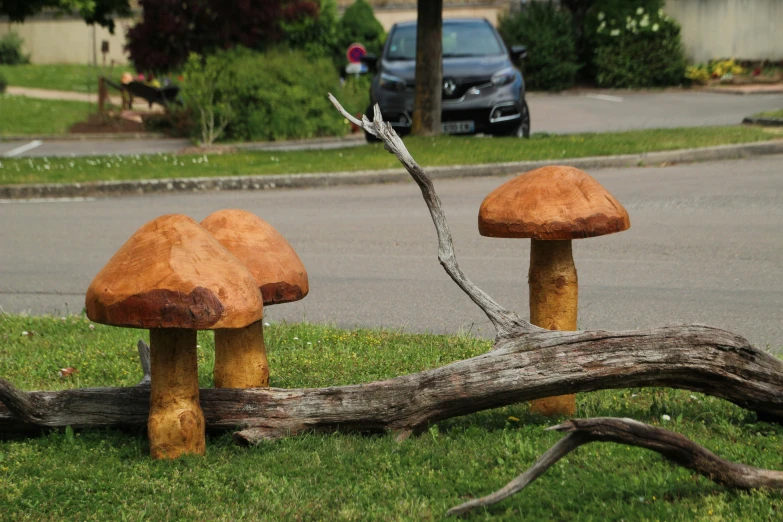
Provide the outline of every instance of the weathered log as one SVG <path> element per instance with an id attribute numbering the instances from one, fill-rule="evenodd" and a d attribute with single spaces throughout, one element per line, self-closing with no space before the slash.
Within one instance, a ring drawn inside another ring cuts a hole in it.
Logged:
<path id="1" fill-rule="evenodd" d="M 375 432 L 390 431 L 421 431 L 431 422 L 555 394 L 630 387 L 663 386 L 701 392 L 728 400 L 768 418 L 783 420 L 783 361 L 755 349 L 740 336 L 715 328 L 689 325 L 642 331 L 610 332 L 571 332 L 541 331 L 499 341 L 495 351 L 426 371 L 365 384 L 313 389 L 200 389 L 201 406 L 209 429 L 240 429 L 235 438 L 240 442 L 251 443 L 297 434 L 307 430 Z M 9 410 L 0 409 L 0 433 L 11 433 L 69 425 L 75 428 L 141 426 L 147 422 L 149 387 L 80 389 L 55 392 L 20 392 L 0 379 L 0 400 Z"/>
<path id="2" fill-rule="evenodd" d="M 783 472 L 758 468 L 725 460 L 680 434 L 630 419 L 608 418 L 593 418 L 589 419 L 574 419 L 546 429 L 569 433 L 537 460 L 533 466 L 499 490 L 489 495 L 466 502 L 449 510 L 446 515 L 460 515 L 478 507 L 486 507 L 497 503 L 519 492 L 543 474 L 560 459 L 581 445 L 591 442 L 611 442 L 649 449 L 659 453 L 671 461 L 696 472 L 719 484 L 735 489 L 749 489 L 764 488 L 783 489 Z"/>

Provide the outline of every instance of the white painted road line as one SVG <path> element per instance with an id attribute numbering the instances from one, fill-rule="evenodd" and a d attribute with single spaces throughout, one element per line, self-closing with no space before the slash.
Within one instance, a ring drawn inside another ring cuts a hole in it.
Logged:
<path id="1" fill-rule="evenodd" d="M 600 94 L 586 94 L 586 98 L 587 97 L 604 101 L 616 102 L 618 103 L 623 102 L 623 98 L 615 96 Z"/>
<path id="2" fill-rule="evenodd" d="M 13 149 L 7 152 L 2 156 L 7 157 L 13 157 L 26 152 L 30 150 L 34 149 L 42 145 L 44 143 L 39 140 L 34 140 L 27 144 Z"/>
<path id="3" fill-rule="evenodd" d="M 98 198 L 92 197 L 62 197 L 58 198 L 40 198 L 18 199 L 0 199 L 0 204 L 18 204 L 33 203 L 58 203 L 81 202 L 95 201 Z"/>

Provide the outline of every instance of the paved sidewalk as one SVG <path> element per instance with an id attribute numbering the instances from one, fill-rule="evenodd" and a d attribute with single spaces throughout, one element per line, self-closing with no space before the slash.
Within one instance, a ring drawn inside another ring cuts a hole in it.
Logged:
<path id="1" fill-rule="evenodd" d="M 90 103 L 97 103 L 97 93 L 86 93 L 43 89 L 24 87 L 8 86 L 6 90 L 7 94 L 11 95 L 42 99 L 54 100 L 75 101 Z M 120 96 L 114 96 L 110 95 L 109 99 L 112 104 L 121 105 L 122 101 Z"/>

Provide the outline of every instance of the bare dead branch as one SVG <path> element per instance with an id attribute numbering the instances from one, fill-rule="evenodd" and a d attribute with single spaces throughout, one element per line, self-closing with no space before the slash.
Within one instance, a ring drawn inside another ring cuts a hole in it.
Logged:
<path id="1" fill-rule="evenodd" d="M 771 419 L 783 421 L 783 361 L 751 347 L 745 339 L 729 332 L 704 326 L 686 325 L 639 331 L 615 332 L 533 332 L 519 337 L 486 354 L 430 370 L 365 384 L 312 389 L 201 389 L 200 398 L 208 428 L 218 430 L 241 429 L 236 440 L 251 444 L 310 431 L 395 432 L 421 432 L 432 422 L 551 395 L 630 387 L 665 386 L 706 393 L 729 401 Z M 11 396 L 9 411 L 0 406 L 0 434 L 29 431 L 31 422 L 40 427 L 109 427 L 146 425 L 149 402 L 149 388 L 138 386 L 127 388 L 80 389 L 55 392 L 30 392 L 22 396 L 35 407 L 24 422 L 10 410 L 21 411 L 17 394 L 0 394 L 0 402 Z"/>
<path id="2" fill-rule="evenodd" d="M 436 229 L 438 238 L 438 260 L 449 275 L 457 284 L 484 312 L 496 328 L 498 339 L 507 338 L 521 332 L 541 330 L 521 319 L 515 313 L 504 308 L 468 279 L 457 263 L 453 242 L 441 203 L 430 178 L 409 153 L 402 140 L 388 123 L 383 122 L 380 109 L 376 103 L 374 110 L 374 121 L 370 121 L 365 117 L 360 121 L 348 113 L 330 93 L 329 98 L 342 115 L 369 133 L 383 140 L 386 149 L 396 156 L 420 188 Z"/>
<path id="3" fill-rule="evenodd" d="M 12 414 L 18 419 L 24 423 L 33 424 L 40 422 L 40 417 L 35 400 L 30 393 L 22 391 L 18 389 L 5 379 L 0 378 L 0 402 L 5 405 Z"/>
<path id="4" fill-rule="evenodd" d="M 136 386 L 147 386 L 151 384 L 151 374 L 150 367 L 151 369 L 150 356 L 150 347 L 143 340 L 139 340 L 137 344 L 141 367 L 143 372 L 143 378 Z"/>
<path id="5" fill-rule="evenodd" d="M 630 419 L 608 418 L 574 419 L 546 429 L 569 433 L 545 453 L 532 467 L 499 490 L 487 496 L 469 501 L 449 510 L 446 515 L 459 515 L 478 507 L 487 507 L 507 498 L 526 487 L 564 456 L 578 447 L 589 442 L 612 442 L 649 449 L 658 453 L 675 463 L 692 470 L 719 484 L 735 489 L 749 489 L 762 488 L 783 489 L 783 471 L 767 470 L 725 460 L 680 434 Z"/>

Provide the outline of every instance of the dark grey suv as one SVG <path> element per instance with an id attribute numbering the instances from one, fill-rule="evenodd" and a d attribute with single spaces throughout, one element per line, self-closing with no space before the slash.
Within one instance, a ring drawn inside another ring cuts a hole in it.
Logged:
<path id="1" fill-rule="evenodd" d="M 512 58 L 525 57 L 525 46 L 515 46 L 509 51 L 493 26 L 486 19 L 444 19 L 443 24 L 443 65 L 442 132 L 454 134 L 480 133 L 528 137 L 530 132 L 530 115 L 524 96 L 524 85 L 522 74 L 513 64 Z M 372 119 L 372 106 L 379 104 L 384 120 L 390 122 L 399 135 L 409 133 L 414 108 L 415 86 L 416 22 L 397 23 L 391 28 L 381 58 L 369 56 L 363 60 L 377 71 L 372 81 L 370 96 L 371 102 L 366 115 Z"/>

